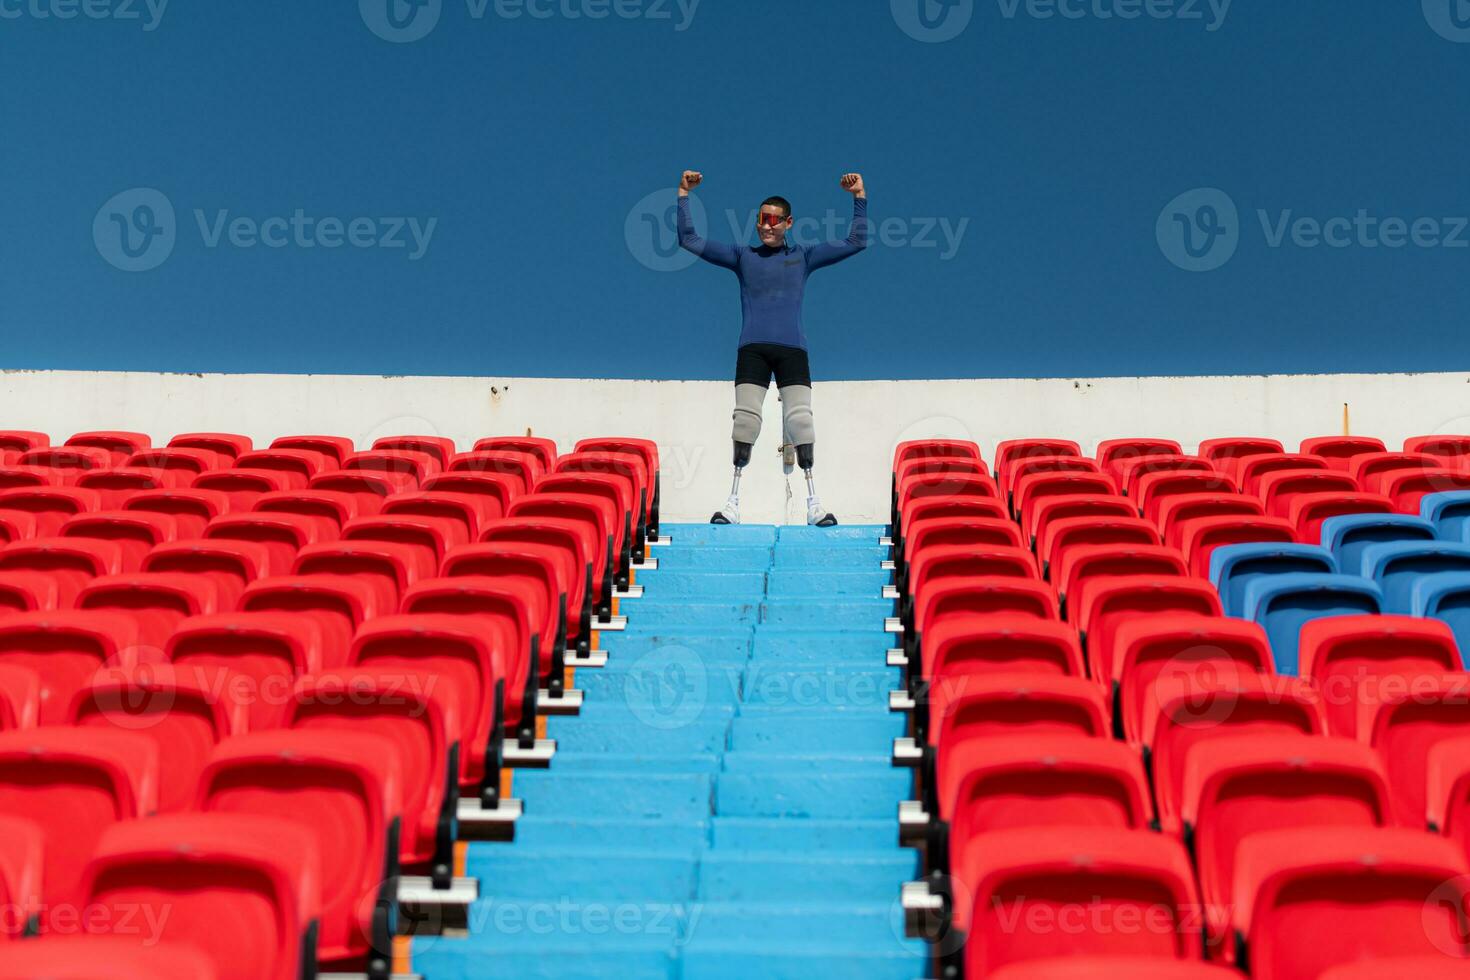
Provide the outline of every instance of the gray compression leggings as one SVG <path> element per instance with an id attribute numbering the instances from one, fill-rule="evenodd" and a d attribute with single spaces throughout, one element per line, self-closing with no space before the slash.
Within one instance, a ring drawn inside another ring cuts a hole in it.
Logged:
<path id="1" fill-rule="evenodd" d="M 797 446 L 813 446 L 815 439 L 814 417 L 812 410 L 812 387 L 803 385 L 790 385 L 780 389 L 782 408 L 785 425 L 793 444 Z M 736 405 L 733 415 L 733 440 L 738 443 L 754 444 L 760 432 L 762 423 L 762 407 L 767 388 L 752 384 L 736 385 Z"/>

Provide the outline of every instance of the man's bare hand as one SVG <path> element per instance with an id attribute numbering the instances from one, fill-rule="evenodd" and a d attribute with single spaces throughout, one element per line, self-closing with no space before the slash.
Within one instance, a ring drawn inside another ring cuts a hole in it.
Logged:
<path id="1" fill-rule="evenodd" d="M 678 190 L 680 195 L 687 195 L 688 191 L 697 186 L 702 182 L 703 176 L 701 172 L 690 170 L 683 171 Z"/>
<path id="2" fill-rule="evenodd" d="M 855 196 L 861 198 L 865 197 L 865 189 L 862 176 L 858 173 L 848 173 L 841 176 L 840 183 L 843 189 L 851 193 Z"/>

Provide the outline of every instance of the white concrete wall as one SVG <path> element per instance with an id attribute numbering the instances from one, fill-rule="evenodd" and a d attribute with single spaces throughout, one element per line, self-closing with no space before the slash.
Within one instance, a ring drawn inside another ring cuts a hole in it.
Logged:
<path id="1" fill-rule="evenodd" d="M 180 431 L 213 430 L 249 433 L 260 445 L 281 434 L 312 432 L 349 435 L 364 449 L 378 435 L 416 433 L 449 435 L 464 449 L 481 435 L 535 432 L 568 450 L 577 439 L 594 435 L 637 435 L 660 443 L 666 521 L 703 521 L 724 500 L 729 485 L 732 385 L 722 382 L 261 375 L 168 375 L 112 372 L 10 371 L 0 375 L 0 427 L 47 430 L 58 443 L 77 430 L 112 428 L 147 431 L 159 445 Z M 1076 439 L 1088 450 L 1102 439 L 1129 436 L 1173 437 L 1191 449 L 1205 438 L 1229 435 L 1272 435 L 1292 447 L 1303 437 L 1341 433 L 1344 404 L 1349 406 L 1352 433 L 1382 437 L 1394 449 L 1410 435 L 1470 432 L 1470 373 L 1438 374 L 866 382 L 818 383 L 815 392 L 818 485 L 824 504 L 846 522 L 885 522 L 891 452 L 900 440 L 925 437 L 977 439 L 988 460 L 1001 439 L 1045 435 Z M 743 483 L 744 520 L 781 523 L 786 520 L 784 481 L 776 449 L 781 435 L 774 390 L 766 402 L 767 423 Z M 805 489 L 798 473 L 793 478 L 792 520 L 803 520 Z"/>

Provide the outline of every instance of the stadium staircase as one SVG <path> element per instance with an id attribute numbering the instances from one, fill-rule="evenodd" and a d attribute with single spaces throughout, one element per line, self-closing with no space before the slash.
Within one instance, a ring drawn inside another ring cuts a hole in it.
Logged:
<path id="1" fill-rule="evenodd" d="M 622 603 L 628 629 L 600 634 L 607 665 L 575 672 L 575 687 L 585 695 L 579 716 L 550 719 L 557 750 L 549 770 L 516 770 L 512 792 L 525 806 L 513 841 L 471 844 L 466 871 L 483 882 L 481 898 L 470 910 L 469 937 L 416 939 L 412 965 L 430 980 L 470 980 L 487 974 L 581 977 L 794 978 L 821 972 L 844 977 L 916 977 L 927 971 L 925 943 L 905 937 L 898 890 L 917 873 L 914 851 L 899 848 L 895 813 L 911 779 L 888 758 L 893 739 L 903 734 L 903 718 L 889 710 L 889 694 L 902 680 L 885 662 L 887 648 L 883 528 L 664 525 L 672 543 L 652 549 L 658 568 L 637 573 L 644 596 Z"/>

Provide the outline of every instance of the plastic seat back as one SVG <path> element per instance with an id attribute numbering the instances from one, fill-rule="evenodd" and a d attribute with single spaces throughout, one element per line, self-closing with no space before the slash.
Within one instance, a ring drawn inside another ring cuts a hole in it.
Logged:
<path id="1" fill-rule="evenodd" d="M 350 493 L 330 490 L 310 490 L 283 491 L 266 494 L 257 499 L 254 504 L 254 511 L 260 513 L 278 513 L 295 514 L 310 518 L 321 519 L 332 522 L 338 530 L 350 520 L 358 515 L 358 499 Z"/>
<path id="2" fill-rule="evenodd" d="M 61 980 L 86 980 L 97 977 L 107 977 L 111 980 L 217 980 L 219 975 L 212 960 L 198 948 L 185 944 L 162 944 L 148 941 L 146 935 L 131 936 L 69 935 L 45 937 L 7 946 L 4 962 L 0 962 L 0 980 L 27 980 L 41 976 Z"/>
<path id="3" fill-rule="evenodd" d="M 453 440 L 443 436 L 404 435 L 381 437 L 373 442 L 371 448 L 375 450 L 403 451 L 423 453 L 433 457 L 442 471 L 457 451 Z"/>
<path id="4" fill-rule="evenodd" d="M 122 548 L 124 570 L 135 570 L 140 566 L 145 555 L 156 546 L 177 539 L 177 527 L 172 517 L 163 514 L 141 511 L 119 510 L 115 511 L 100 511 L 77 515 L 63 523 L 58 533 L 62 538 L 79 538 L 115 542 Z"/>
<path id="5" fill-rule="evenodd" d="M 1076 736 L 1105 739 L 1111 736 L 1109 711 L 1096 687 L 1084 678 L 1033 674 L 999 674 L 987 676 L 965 675 L 956 682 L 946 679 L 929 689 L 927 743 L 941 753 L 964 740 L 1017 736 Z"/>
<path id="6" fill-rule="evenodd" d="M 157 546 L 145 556 L 141 569 L 146 572 L 176 572 L 209 577 L 216 584 L 221 609 L 232 607 L 245 587 L 256 579 L 284 572 L 285 568 L 277 568 L 269 548 L 257 542 L 198 538 L 180 540 Z"/>
<path id="7" fill-rule="evenodd" d="M 300 576 L 276 576 L 258 580 L 247 587 L 237 604 L 241 611 L 254 612 L 275 611 L 309 616 L 316 621 L 322 636 L 322 661 L 325 668 L 334 669 L 345 665 L 353 636 L 360 625 L 376 616 L 390 613 L 394 607 L 383 604 L 384 593 L 374 583 L 359 577 L 319 573 Z"/>
<path id="8" fill-rule="evenodd" d="M 137 626 L 130 617 L 107 611 L 48 611 L 16 614 L 0 618 L 0 665 L 27 669 L 34 672 L 39 682 L 37 724 L 64 724 L 70 702 L 98 671 L 105 666 L 131 667 L 137 662 L 138 644 Z"/>
<path id="9" fill-rule="evenodd" d="M 1368 545 L 1361 552 L 1358 573 L 1377 582 L 1383 593 L 1384 611 L 1407 614 L 1412 611 L 1412 588 L 1422 576 L 1443 572 L 1470 572 L 1470 545 L 1444 542 L 1401 541 Z"/>
<path id="10" fill-rule="evenodd" d="M 1360 570 L 1362 550 L 1372 544 L 1405 541 L 1432 541 L 1436 539 L 1436 530 L 1432 522 L 1407 514 L 1355 514 L 1329 518 L 1322 523 L 1320 534 L 1322 546 L 1334 554 L 1340 568 L 1352 572 Z"/>
<path id="11" fill-rule="evenodd" d="M 1116 637 L 1118 627 L 1134 619 L 1166 614 L 1221 616 L 1221 607 L 1218 595 L 1208 582 L 1200 579 L 1171 576 L 1125 576 L 1115 577 L 1094 577 L 1083 584 L 1077 602 L 1071 608 L 1072 619 L 1083 641 L 1091 675 L 1104 689 L 1110 689 L 1114 672 Z"/>
<path id="12" fill-rule="evenodd" d="M 272 704 L 278 704 L 297 677 L 323 669 L 323 639 L 316 620 L 308 615 L 273 612 L 235 612 L 189 618 L 181 622 L 169 639 L 165 652 L 173 666 L 187 670 L 198 668 L 229 670 L 241 678 L 236 688 L 248 699 L 252 721 L 269 716 Z"/>
<path id="13" fill-rule="evenodd" d="M 355 450 L 353 440 L 344 437 L 325 435 L 295 435 L 280 437 L 271 442 L 270 449 L 302 449 L 324 454 L 331 458 L 339 468 Z"/>
<path id="14" fill-rule="evenodd" d="M 327 517 L 275 512 L 253 512 L 225 515 L 212 520 L 202 535 L 207 539 L 255 542 L 265 547 L 270 554 L 271 567 L 273 571 L 290 567 L 302 547 L 324 541 L 335 541 L 338 536 L 337 526 Z"/>
<path id="15" fill-rule="evenodd" d="M 1280 453 L 1284 451 L 1282 443 L 1278 440 L 1258 437 L 1222 437 L 1203 440 L 1199 446 L 1199 455 L 1219 465 L 1229 461 L 1257 455 Z"/>
<path id="16" fill-rule="evenodd" d="M 1066 624 L 1015 613 L 958 614 L 944 618 L 927 629 L 924 639 L 924 675 L 936 684 L 975 674 L 1028 674 L 1085 677 L 1081 653 L 1074 630 Z"/>
<path id="17" fill-rule="evenodd" d="M 1219 591 L 1223 610 L 1228 615 L 1239 617 L 1245 615 L 1245 591 L 1250 584 L 1261 578 L 1290 573 L 1311 573 L 1334 574 L 1340 569 L 1332 554 L 1324 548 L 1314 545 L 1290 543 L 1249 543 L 1221 546 L 1212 551 L 1208 576 Z"/>
<path id="18" fill-rule="evenodd" d="M 144 662 L 161 662 L 166 641 L 180 621 L 191 616 L 208 615 L 220 611 L 219 589 L 208 577 L 177 573 L 155 572 L 105 576 L 92 580 L 77 596 L 75 606 L 79 609 L 109 610 L 133 618 L 141 648 L 137 658 Z"/>
<path id="19" fill-rule="evenodd" d="M 301 549 L 291 569 L 291 574 L 301 576 L 321 574 L 356 578 L 370 584 L 377 594 L 379 608 L 391 609 L 396 607 L 402 593 L 416 581 L 433 575 L 436 564 L 428 547 L 366 539 L 310 545 Z"/>
<path id="20" fill-rule="evenodd" d="M 238 434 L 226 433 L 197 432 L 180 434 L 170 440 L 168 446 L 172 448 L 196 448 L 214 452 L 230 459 L 234 459 L 253 448 L 253 440 L 248 436 Z"/>
<path id="21" fill-rule="evenodd" d="M 1386 447 L 1382 440 L 1369 437 L 1328 436 L 1303 439 L 1299 448 L 1302 454 L 1318 456 L 1324 460 L 1330 468 L 1346 471 L 1350 468 L 1352 459 L 1363 454 L 1386 452 Z"/>
<path id="22" fill-rule="evenodd" d="M 1304 624 L 1320 618 L 1379 613 L 1383 611 L 1382 591 L 1373 582 L 1354 576 L 1313 573 L 1288 573 L 1257 578 L 1246 587 L 1244 597 L 1244 616 L 1262 625 L 1268 635 L 1278 673 L 1295 676 L 1298 672 L 1300 634 Z"/>
<path id="23" fill-rule="evenodd" d="M 1232 492 L 1228 494 L 1184 494 L 1159 499 L 1153 517 L 1161 529 L 1165 543 L 1173 547 L 1183 547 L 1183 532 L 1189 521 L 1197 518 L 1238 516 L 1245 517 L 1265 517 L 1263 504 L 1256 498 Z"/>
<path id="24" fill-rule="evenodd" d="M 124 510 L 150 512 L 164 514 L 173 518 L 178 538 L 194 538 L 202 536 L 205 526 L 214 518 L 230 511 L 232 505 L 229 496 L 219 491 L 186 488 L 142 491 L 133 494 L 121 505 Z"/>
<path id="25" fill-rule="evenodd" d="M 550 471 L 555 464 L 558 454 L 554 440 L 534 437 L 495 436 L 480 439 L 475 442 L 473 449 L 477 452 L 510 451 L 530 454 L 539 460 L 542 473 Z"/>
<path id="26" fill-rule="evenodd" d="M 1462 672 L 1437 678 L 1420 677 L 1412 684 L 1399 687 L 1379 686 L 1376 691 L 1358 699 L 1358 738 L 1371 744 L 1381 757 L 1387 770 L 1398 819 L 1406 827 L 1423 827 L 1426 820 L 1426 778 L 1429 752 L 1437 742 L 1470 733 L 1470 674 Z"/>
<path id="27" fill-rule="evenodd" d="M 1193 518 L 1181 527 L 1182 550 L 1188 557 L 1191 574 L 1200 577 L 1209 577 L 1212 554 L 1216 549 L 1230 545 L 1275 543 L 1288 544 L 1299 540 L 1293 524 L 1283 519 L 1269 517 L 1226 516 Z"/>

